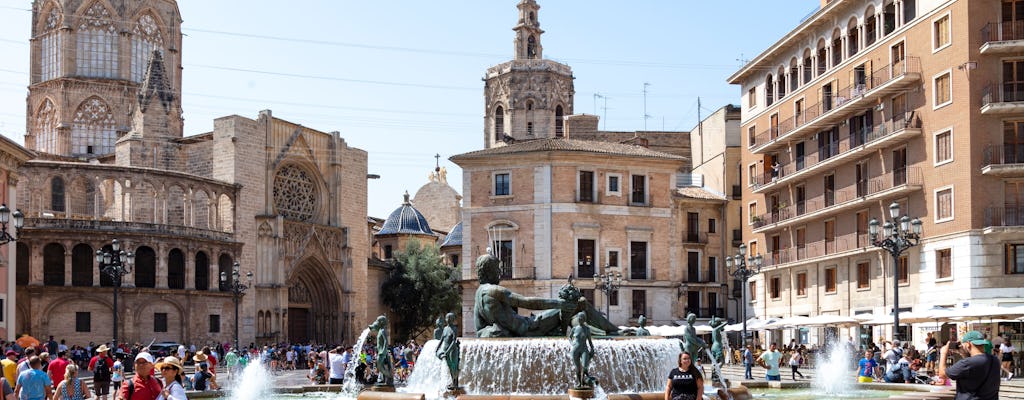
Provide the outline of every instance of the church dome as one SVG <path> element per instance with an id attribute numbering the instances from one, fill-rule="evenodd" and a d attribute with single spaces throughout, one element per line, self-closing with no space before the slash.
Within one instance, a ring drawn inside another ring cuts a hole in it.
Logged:
<path id="1" fill-rule="evenodd" d="M 425 217 L 415 208 L 411 204 L 409 198 L 409 194 L 405 192 L 403 204 L 391 213 L 384 223 L 382 228 L 376 235 L 403 234 L 434 235 Z"/>
<path id="2" fill-rule="evenodd" d="M 462 223 L 461 221 L 454 225 L 444 239 L 440 247 L 453 246 L 462 246 Z"/>

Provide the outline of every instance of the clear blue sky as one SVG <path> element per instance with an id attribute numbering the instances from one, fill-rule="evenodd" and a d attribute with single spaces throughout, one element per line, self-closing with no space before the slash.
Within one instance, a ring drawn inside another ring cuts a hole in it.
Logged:
<path id="1" fill-rule="evenodd" d="M 183 102 L 186 136 L 212 131 L 213 118 L 234 114 L 255 118 L 259 110 L 270 109 L 278 117 L 324 131 L 339 131 L 350 145 L 369 151 L 369 171 L 383 176 L 369 183 L 369 214 L 384 218 L 400 204 L 403 191 L 416 192 L 434 166 L 434 153 L 439 153 L 452 187 L 461 192 L 461 173 L 446 158 L 483 147 L 483 75 L 487 67 L 512 59 L 517 0 L 364 1 L 336 0 L 273 1 L 267 0 L 178 0 L 183 22 Z M 704 116 L 728 103 L 739 104 L 740 90 L 724 80 L 739 68 L 741 58 L 753 58 L 817 8 L 820 0 L 741 1 L 641 0 L 626 2 L 607 0 L 539 0 L 545 57 L 570 64 L 576 77 L 575 112 L 601 114 L 604 130 L 644 130 L 643 82 L 648 82 L 647 129 L 689 130 L 698 123 L 697 96 L 701 98 Z M 0 0 L 0 134 L 23 143 L 29 63 L 30 0 Z M 602 99 L 595 102 L 594 93 L 607 95 L 607 112 Z"/>

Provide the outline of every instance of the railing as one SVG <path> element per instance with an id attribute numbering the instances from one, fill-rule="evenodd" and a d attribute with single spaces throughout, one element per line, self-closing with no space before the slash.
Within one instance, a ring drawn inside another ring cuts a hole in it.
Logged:
<path id="1" fill-rule="evenodd" d="M 985 219 L 985 227 L 991 227 L 1024 226 L 1024 206 L 1008 205 L 986 208 Z"/>
<path id="2" fill-rule="evenodd" d="M 776 252 L 769 252 L 764 257 L 764 266 L 776 266 L 807 259 L 815 258 L 872 246 L 866 233 L 849 233 L 849 234 L 838 236 L 831 240 L 822 240 L 806 243 L 801 246 L 794 246 L 781 249 Z"/>
<path id="3" fill-rule="evenodd" d="M 876 176 L 867 180 L 865 192 L 865 183 L 859 182 L 804 200 L 802 210 L 795 205 L 790 205 L 779 207 L 771 212 L 755 216 L 753 225 L 755 229 L 788 220 L 804 214 L 812 213 L 834 207 L 841 207 L 846 203 L 867 196 L 904 185 L 921 185 L 922 181 L 920 167 L 911 167 Z"/>
<path id="4" fill-rule="evenodd" d="M 770 126 L 755 136 L 753 142 L 748 145 L 752 147 L 758 147 L 786 134 L 842 106 L 851 99 L 865 95 L 872 90 L 903 77 L 909 73 L 920 73 L 921 69 L 919 57 L 910 57 L 893 64 L 887 64 L 869 73 L 865 71 L 865 75 L 862 81 L 828 93 L 823 92 L 823 97 L 819 103 L 804 106 L 801 112 L 778 122 L 778 126 Z"/>
<path id="5" fill-rule="evenodd" d="M 995 103 L 1014 102 L 1024 101 L 1024 83 L 1010 83 L 1004 84 L 990 83 L 982 90 L 982 107 Z"/>
<path id="6" fill-rule="evenodd" d="M 705 244 L 709 243 L 709 238 L 712 236 L 717 237 L 719 234 L 710 234 L 706 232 L 682 231 L 682 243 Z"/>
<path id="7" fill-rule="evenodd" d="M 889 137 L 908 128 L 920 128 L 921 122 L 912 110 L 904 113 L 897 118 L 890 119 L 867 129 L 862 129 L 840 139 L 830 142 L 803 156 L 779 166 L 778 171 L 768 171 L 754 178 L 756 185 L 763 185 L 795 173 L 799 171 L 813 167 L 821 163 L 864 145 Z"/>
<path id="8" fill-rule="evenodd" d="M 1024 163 L 1024 144 L 1004 144 L 1002 145 L 990 145 L 985 148 L 983 154 L 983 160 L 982 167 L 990 165 L 1015 164 L 1020 164 Z"/>
<path id="9" fill-rule="evenodd" d="M 103 220 L 65 219 L 51 218 L 25 218 L 25 227 L 32 229 L 65 229 L 87 231 L 104 231 L 122 234 L 126 232 L 137 234 L 166 234 L 175 236 L 194 237 L 222 241 L 233 241 L 235 236 L 231 233 L 177 225 L 160 224 L 137 222 L 109 221 Z"/>
<path id="10" fill-rule="evenodd" d="M 981 31 L 981 44 L 984 45 L 985 43 L 1015 40 L 1024 40 L 1024 21 L 1009 21 L 1005 22 L 992 22 L 985 25 Z"/>

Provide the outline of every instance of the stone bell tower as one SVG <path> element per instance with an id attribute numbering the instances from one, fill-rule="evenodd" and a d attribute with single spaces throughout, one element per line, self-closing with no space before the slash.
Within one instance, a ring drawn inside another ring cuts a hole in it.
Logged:
<path id="1" fill-rule="evenodd" d="M 514 59 L 510 61 L 488 68 L 485 77 L 485 149 L 519 140 L 559 137 L 564 136 L 564 117 L 572 114 L 574 90 L 572 70 L 568 65 L 544 59 L 541 37 L 544 32 L 540 27 L 538 16 L 539 6 L 535 0 L 521 0 L 518 4 L 519 20 L 513 29 L 516 33 L 514 43 Z"/>

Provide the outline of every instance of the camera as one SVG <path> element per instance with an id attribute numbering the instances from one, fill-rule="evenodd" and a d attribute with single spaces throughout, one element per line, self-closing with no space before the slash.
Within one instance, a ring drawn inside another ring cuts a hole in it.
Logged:
<path id="1" fill-rule="evenodd" d="M 959 341 L 957 341 L 953 340 L 955 341 L 950 341 L 948 344 L 948 349 L 953 350 L 955 350 L 959 349 L 961 345 Z"/>

